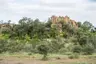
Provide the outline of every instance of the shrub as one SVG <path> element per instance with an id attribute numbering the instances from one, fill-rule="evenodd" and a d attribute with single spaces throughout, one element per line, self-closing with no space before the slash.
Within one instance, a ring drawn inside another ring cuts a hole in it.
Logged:
<path id="1" fill-rule="evenodd" d="M 65 55 L 71 55 L 73 53 L 71 52 L 65 52 Z"/>
<path id="2" fill-rule="evenodd" d="M 74 53 L 80 53 L 82 50 L 81 46 L 79 45 L 75 45 L 72 50 Z"/>
<path id="3" fill-rule="evenodd" d="M 69 51 L 65 48 L 61 48 L 59 51 L 60 54 L 64 54 Z"/>
<path id="4" fill-rule="evenodd" d="M 31 53 L 33 49 L 32 46 L 32 44 L 25 44 L 24 47 L 24 52 L 28 52 L 29 53 L 30 52 Z"/>
<path id="5" fill-rule="evenodd" d="M 94 53 L 94 47 L 91 43 L 90 45 L 88 44 L 84 46 L 83 49 L 83 53 L 86 55 L 90 55 Z"/>
<path id="6" fill-rule="evenodd" d="M 7 43 L 9 43 L 5 40 L 0 40 L 0 53 L 6 52 L 7 50 Z"/>
<path id="7" fill-rule="evenodd" d="M 11 53 L 18 52 L 22 50 L 24 45 L 24 44 L 18 41 L 10 40 L 9 39 L 7 46 L 8 51 L 7 49 L 7 51 Z"/>
<path id="8" fill-rule="evenodd" d="M 79 57 L 80 56 L 76 53 L 74 54 L 72 54 L 67 57 L 70 59 L 78 59 Z"/>
<path id="9" fill-rule="evenodd" d="M 48 48 L 46 45 L 39 45 L 38 48 L 38 52 L 41 54 L 43 54 L 43 56 L 42 60 L 47 60 Z"/>
<path id="10" fill-rule="evenodd" d="M 31 53 L 30 51 L 28 54 L 29 56 L 33 54 Z"/>

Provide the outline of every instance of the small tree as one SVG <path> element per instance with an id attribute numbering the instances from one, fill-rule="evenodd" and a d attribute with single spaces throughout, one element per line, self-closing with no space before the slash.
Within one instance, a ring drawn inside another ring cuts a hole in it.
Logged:
<path id="1" fill-rule="evenodd" d="M 45 45 L 39 45 L 38 48 L 38 52 L 43 55 L 42 61 L 43 60 L 47 60 L 47 58 L 48 50 L 49 50 L 47 46 Z"/>

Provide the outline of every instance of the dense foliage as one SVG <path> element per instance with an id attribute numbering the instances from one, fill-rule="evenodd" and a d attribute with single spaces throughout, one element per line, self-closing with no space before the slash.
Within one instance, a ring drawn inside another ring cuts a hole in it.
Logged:
<path id="1" fill-rule="evenodd" d="M 48 51 L 49 53 L 53 53 L 68 54 L 74 53 L 85 54 L 91 54 L 96 52 L 96 29 L 90 22 L 86 21 L 84 23 L 78 22 L 78 28 L 73 27 L 71 26 L 70 28 L 70 24 L 62 23 L 62 32 L 59 32 L 57 28 L 58 27 L 52 27 L 52 23 L 50 19 L 46 22 L 43 22 L 38 19 L 33 20 L 30 18 L 25 17 L 21 19 L 20 19 L 18 24 L 11 24 L 9 20 L 8 23 L 1 23 L 0 26 L 0 53 L 7 52 L 11 53 L 18 52 L 38 53 L 38 48 L 37 50 L 38 45 L 41 45 L 42 44 L 47 46 L 49 50 Z M 45 46 L 40 46 L 39 51 L 43 52 L 45 54 L 47 54 L 46 48 L 44 48 L 44 51 L 40 50 Z M 5 27 L 3 26 L 2 28 L 2 25 L 6 25 Z"/>
<path id="2" fill-rule="evenodd" d="M 43 54 L 43 58 L 41 59 L 46 60 L 47 59 L 48 49 L 49 48 L 45 45 L 39 45 L 38 48 L 38 52 L 41 54 Z"/>

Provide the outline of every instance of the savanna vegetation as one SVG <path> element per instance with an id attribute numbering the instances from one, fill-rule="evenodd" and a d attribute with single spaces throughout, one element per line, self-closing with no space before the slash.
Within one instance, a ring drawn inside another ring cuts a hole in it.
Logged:
<path id="1" fill-rule="evenodd" d="M 50 19 L 48 21 L 44 22 L 45 21 L 39 21 L 41 20 L 37 19 L 34 20 L 30 18 L 25 17 L 21 19 L 20 19 L 18 23 L 19 24 L 10 24 L 11 20 L 7 21 L 9 22 L 4 23 L 4 22 L 0 24 L 1 25 L 7 25 L 4 27 L 0 26 L 0 52 L 1 54 L 6 53 L 12 54 L 13 53 L 25 53 L 25 52 L 29 54 L 27 55 L 37 54 L 39 53 L 44 55 L 43 58 L 43 59 L 47 59 L 47 55 L 49 54 L 53 54 L 68 55 L 68 56 L 70 59 L 74 58 L 78 58 L 78 56 L 83 55 L 91 55 L 96 53 L 96 27 L 91 24 L 90 22 L 86 21 L 82 23 L 81 22 L 77 22 L 78 26 L 78 28 L 74 28 L 76 27 L 69 25 L 71 24 L 62 23 L 62 32 L 58 32 L 60 31 L 56 28 L 58 27 L 52 27 L 52 23 Z"/>

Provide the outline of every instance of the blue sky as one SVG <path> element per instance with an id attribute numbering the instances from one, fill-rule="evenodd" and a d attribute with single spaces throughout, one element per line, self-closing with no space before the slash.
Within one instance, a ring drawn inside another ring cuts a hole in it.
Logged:
<path id="1" fill-rule="evenodd" d="M 95 15 L 96 11 L 96 0 L 0 0 L 0 20 L 5 20 L 3 21 L 12 20 L 13 23 L 17 23 L 20 18 L 25 17 L 29 17 L 35 19 L 35 18 L 39 18 L 39 19 L 44 21 L 48 19 L 48 17 L 53 16 L 51 15 L 64 16 L 68 15 L 71 19 L 78 21 L 81 21 L 82 22 L 87 20 L 94 24 L 96 27 L 96 13 Z"/>

